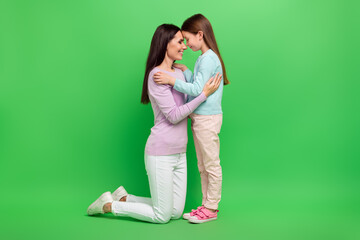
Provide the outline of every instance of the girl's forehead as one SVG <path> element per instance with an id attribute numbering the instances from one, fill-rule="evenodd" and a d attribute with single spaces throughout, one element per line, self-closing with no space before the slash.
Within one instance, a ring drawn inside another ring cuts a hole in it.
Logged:
<path id="1" fill-rule="evenodd" d="M 192 34 L 186 31 L 181 31 L 182 35 L 185 37 L 190 37 L 191 35 Z"/>

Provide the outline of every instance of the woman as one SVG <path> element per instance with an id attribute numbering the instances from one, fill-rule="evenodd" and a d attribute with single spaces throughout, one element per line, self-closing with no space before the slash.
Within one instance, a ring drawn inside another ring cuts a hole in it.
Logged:
<path id="1" fill-rule="evenodd" d="M 88 208 L 88 215 L 111 212 L 117 216 L 126 216 L 154 223 L 165 223 L 172 219 L 180 218 L 183 211 L 185 202 L 187 178 L 186 161 L 187 129 L 187 117 L 219 87 L 221 80 L 221 75 L 217 74 L 214 78 L 210 78 L 200 95 L 185 105 L 185 95 L 177 91 L 169 85 L 159 85 L 155 83 L 153 77 L 156 72 L 162 71 L 185 82 L 184 75 L 180 69 L 173 68 L 174 61 L 182 59 L 183 51 L 187 48 L 183 42 L 183 37 L 178 27 L 168 24 L 163 24 L 157 28 L 152 39 L 149 55 L 147 61 L 141 100 L 143 104 L 151 103 L 154 112 L 155 124 L 147 141 L 145 151 L 145 163 L 150 185 L 151 198 L 138 197 L 128 194 L 121 185 L 112 195 L 109 191 L 104 193 Z"/>

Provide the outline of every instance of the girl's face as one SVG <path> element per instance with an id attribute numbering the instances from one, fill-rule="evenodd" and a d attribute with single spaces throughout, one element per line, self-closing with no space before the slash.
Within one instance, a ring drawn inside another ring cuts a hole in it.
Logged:
<path id="1" fill-rule="evenodd" d="M 166 53 L 169 58 L 173 60 L 181 60 L 183 55 L 184 50 L 187 49 L 187 48 L 184 43 L 184 39 L 180 31 L 178 31 L 174 37 L 168 44 Z"/>
<path id="2" fill-rule="evenodd" d="M 202 36 L 199 31 L 197 34 L 194 34 L 186 31 L 182 31 L 182 35 L 183 35 L 186 41 L 186 45 L 194 51 L 199 51 L 201 47 L 202 41 Z"/>

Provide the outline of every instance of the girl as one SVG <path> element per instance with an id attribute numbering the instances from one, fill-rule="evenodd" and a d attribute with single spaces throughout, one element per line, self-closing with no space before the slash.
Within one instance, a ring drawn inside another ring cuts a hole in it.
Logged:
<path id="1" fill-rule="evenodd" d="M 165 223 L 172 219 L 181 218 L 185 202 L 187 178 L 186 160 L 187 130 L 187 121 L 186 117 L 211 95 L 219 87 L 222 77 L 218 75 L 214 78 L 210 78 L 199 96 L 185 104 L 185 96 L 168 85 L 157 85 L 153 80 L 154 73 L 160 70 L 165 72 L 181 81 L 185 82 L 184 76 L 181 70 L 172 68 L 174 61 L 182 59 L 183 51 L 187 48 L 183 42 L 183 37 L 179 28 L 173 25 L 163 24 L 156 29 L 151 44 L 149 55 L 147 60 L 141 100 L 143 104 L 151 103 L 154 112 L 155 124 L 147 141 L 145 149 L 145 164 L 150 186 L 151 198 L 139 197 L 128 194 L 121 185 L 114 193 L 104 192 L 95 202 L 90 205 L 87 211 L 89 215 L 100 214 L 110 212 L 117 216 L 126 216 L 154 223 Z"/>
<path id="2" fill-rule="evenodd" d="M 218 72 L 223 74 L 224 79 L 218 90 L 213 94 L 190 115 L 192 122 L 192 129 L 198 162 L 198 166 L 201 178 L 202 193 L 203 197 L 201 206 L 189 213 L 184 214 L 183 217 L 193 223 L 201 223 L 217 219 L 218 205 L 221 198 L 222 178 L 222 171 L 219 156 L 220 147 L 218 135 L 220 131 L 222 123 L 222 113 L 221 102 L 223 90 L 223 85 L 229 84 L 222 59 L 217 45 L 212 27 L 207 18 L 200 14 L 196 14 L 186 20 L 183 24 L 181 29 L 183 35 L 186 40 L 186 45 L 194 51 L 201 51 L 202 55 L 197 60 L 194 69 L 194 75 L 185 65 L 179 64 L 174 64 L 174 66 L 182 70 L 186 78 L 187 83 L 161 72 L 154 74 L 154 81 L 159 84 L 170 84 L 178 91 L 189 95 L 188 101 L 195 99 L 202 91 L 202 89 L 206 83 L 206 80 Z"/>

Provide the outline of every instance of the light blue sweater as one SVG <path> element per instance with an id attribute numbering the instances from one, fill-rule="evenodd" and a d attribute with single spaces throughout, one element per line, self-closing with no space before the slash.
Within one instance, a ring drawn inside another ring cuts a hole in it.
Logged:
<path id="1" fill-rule="evenodd" d="M 210 49 L 197 58 L 194 69 L 194 74 L 188 69 L 183 72 L 187 82 L 176 79 L 174 87 L 177 91 L 184 93 L 188 95 L 187 102 L 189 102 L 194 99 L 201 94 L 205 84 L 211 77 L 216 75 L 217 72 L 223 73 L 221 63 L 217 55 Z M 201 115 L 213 115 L 222 113 L 221 103 L 223 91 L 223 81 L 222 79 L 219 87 L 213 94 L 208 97 L 206 101 L 201 104 L 195 109 L 194 113 Z"/>

